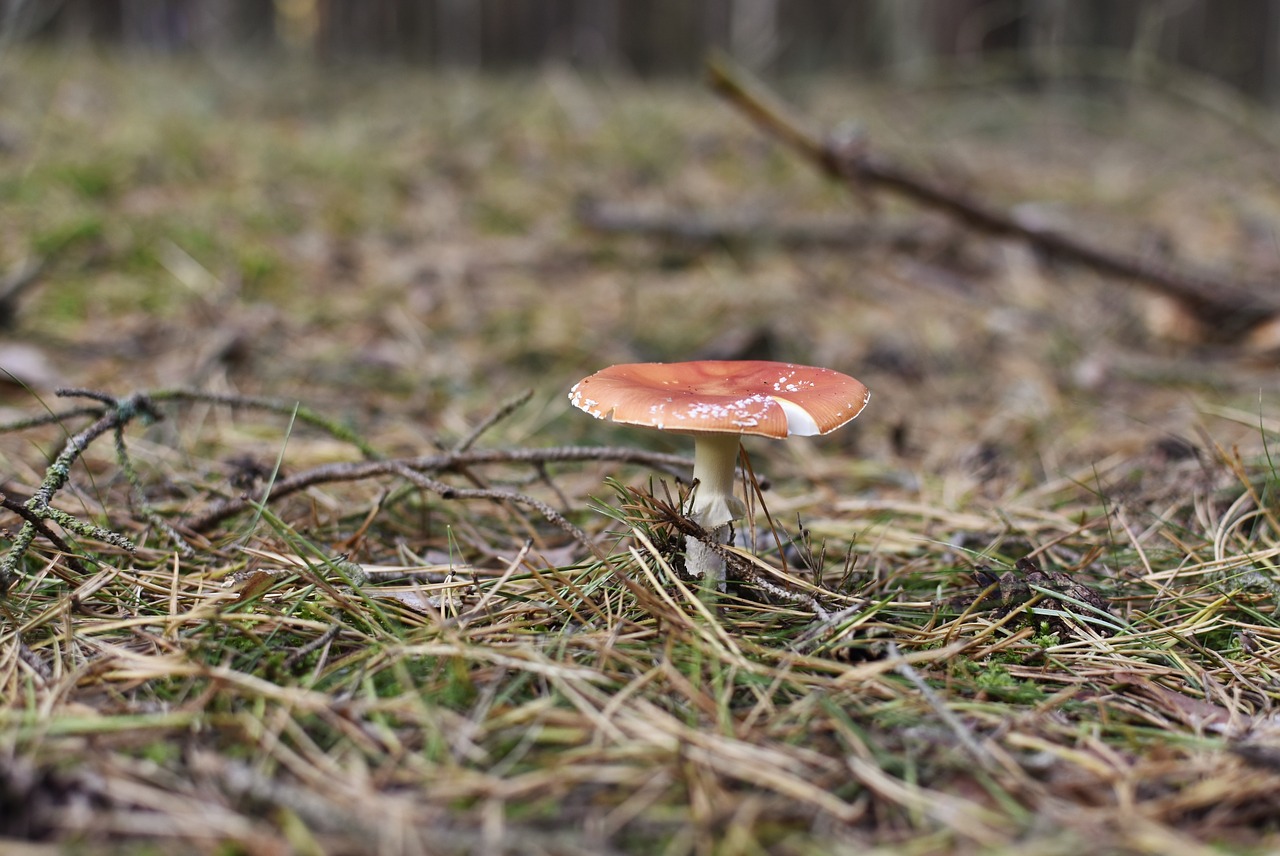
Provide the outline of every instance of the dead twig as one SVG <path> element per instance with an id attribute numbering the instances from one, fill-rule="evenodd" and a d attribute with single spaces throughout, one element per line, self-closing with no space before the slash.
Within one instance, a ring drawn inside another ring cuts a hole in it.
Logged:
<path id="1" fill-rule="evenodd" d="M 27 259 L 0 277 L 0 330 L 13 327 L 17 317 L 20 301 L 29 290 L 38 283 L 46 267 L 46 258 L 36 256 Z"/>
<path id="2" fill-rule="evenodd" d="M 947 727 L 976 762 L 988 769 L 993 769 L 995 765 L 990 754 L 964 722 L 951 709 L 934 689 L 914 667 L 903 657 L 896 644 L 890 640 L 887 644 L 888 657 L 894 664 L 894 671 L 912 683 Z"/>
<path id="3" fill-rule="evenodd" d="M 393 467 L 393 472 L 419 487 L 437 494 L 443 499 L 486 499 L 529 506 L 539 512 L 549 522 L 560 528 L 592 552 L 599 552 L 597 548 L 584 532 L 549 505 L 533 497 L 512 490 L 459 488 L 430 477 L 401 463 Z"/>
<path id="4" fill-rule="evenodd" d="M 13 500 L 0 493 L 0 506 L 21 518 L 34 529 L 34 533 L 44 538 L 66 557 L 68 565 L 76 572 L 83 575 L 89 572 L 66 543 L 51 529 L 46 525 L 43 519 L 24 504 Z M 49 565 L 52 572 L 67 582 L 77 582 L 76 578 L 62 570 L 56 562 Z M 6 595 L 9 582 L 8 576 L 0 572 L 0 596 Z"/>
<path id="5" fill-rule="evenodd" d="M 68 438 L 60 454 L 47 468 L 45 477 L 36 491 L 24 505 L 30 515 L 23 515 L 24 523 L 0 563 L 0 593 L 7 591 L 9 581 L 37 535 L 44 535 L 49 531 L 46 526 L 38 528 L 32 518 L 42 521 L 52 520 L 64 530 L 109 543 L 131 552 L 136 548 L 131 541 L 118 533 L 83 521 L 51 505 L 54 496 L 69 480 L 71 468 L 79 459 L 84 450 L 97 438 L 126 424 L 141 415 L 154 419 L 156 415 L 151 403 L 144 394 L 136 393 L 120 400 L 99 393 L 81 390 L 58 390 L 59 395 L 89 397 L 109 405 L 108 411 L 86 428 Z M 66 547 L 61 541 L 53 541 L 61 550 Z"/>
<path id="6" fill-rule="evenodd" d="M 51 411 L 45 414 L 22 419 L 0 425 L 0 433 L 11 433 L 45 425 L 59 425 L 69 419 L 74 419 L 82 417 L 90 417 L 99 418 L 103 413 L 103 409 L 99 407 L 81 407 L 57 412 Z"/>
<path id="7" fill-rule="evenodd" d="M 689 459 L 674 455 L 620 447 L 570 447 L 531 449 L 452 451 L 418 458 L 330 464 L 299 472 L 275 482 L 267 499 L 273 501 L 318 484 L 360 480 L 398 474 L 401 466 L 422 473 L 455 472 L 470 466 L 492 464 L 519 464 L 536 465 L 559 462 L 604 461 L 639 464 L 667 470 L 687 470 L 692 465 Z M 251 508 L 259 501 L 258 497 L 240 496 L 222 500 L 203 512 L 187 519 L 185 525 L 190 530 L 200 532 L 231 516 Z"/>
<path id="8" fill-rule="evenodd" d="M 124 424 L 118 424 L 113 430 L 117 459 L 131 487 L 131 501 L 137 516 L 154 526 L 167 537 L 176 548 L 183 558 L 192 558 L 196 552 L 180 533 L 165 519 L 157 511 L 147 498 L 141 479 L 128 454 L 124 438 Z"/>
<path id="9" fill-rule="evenodd" d="M 286 672 L 292 671 L 295 665 L 313 652 L 327 645 L 337 637 L 342 629 L 342 625 L 334 624 L 323 633 L 291 652 L 280 667 Z"/>
<path id="10" fill-rule="evenodd" d="M 822 602 L 816 594 L 769 578 L 762 571 L 767 569 L 776 574 L 768 565 L 758 564 L 722 543 L 703 527 L 686 515 L 673 503 L 658 499 L 650 494 L 644 495 L 633 489 L 628 489 L 633 508 L 646 510 L 681 535 L 692 537 L 705 544 L 722 559 L 728 576 L 752 586 L 767 595 L 810 611 L 821 621 L 830 621 L 832 614 L 831 608 Z M 778 580 L 787 579 L 779 575 Z"/>
<path id="11" fill-rule="evenodd" d="M 24 420 L 0 427 L 0 431 L 9 431 L 46 424 L 59 424 L 63 419 L 83 415 L 97 417 L 90 425 L 69 437 L 57 458 L 47 467 L 45 478 L 30 499 L 21 505 L 5 498 L 1 506 L 21 516 L 24 522 L 0 563 L 0 596 L 6 592 L 11 578 L 36 537 L 43 537 L 70 558 L 69 563 L 74 570 L 84 574 L 85 568 L 65 542 L 46 525 L 44 521 L 52 521 L 65 531 L 108 543 L 132 553 L 135 549 L 133 542 L 116 532 L 81 520 L 53 506 L 53 497 L 67 483 L 72 468 L 89 445 L 104 434 L 113 433 L 118 460 L 132 489 L 132 499 L 138 513 L 171 540 L 183 555 L 190 556 L 194 552 L 180 533 L 148 503 L 138 475 L 127 452 L 123 433 L 125 426 L 137 418 L 152 421 L 162 418 L 155 404 L 160 401 L 199 401 L 264 410 L 289 415 L 327 431 L 332 435 L 354 444 L 366 457 L 377 458 L 378 453 L 353 432 L 325 417 L 294 402 L 207 393 L 183 388 L 134 393 L 122 398 L 94 390 L 60 389 L 56 394 L 62 397 L 87 398 L 103 406 L 78 409 Z"/>
<path id="12" fill-rule="evenodd" d="M 1280 300 L 1268 286 L 1237 283 L 1210 273 L 1190 271 L 1119 250 L 1101 247 L 1079 238 L 1028 223 L 987 203 L 925 179 L 882 154 L 871 151 L 864 140 L 824 139 L 790 114 L 789 110 L 760 84 L 722 58 L 714 58 L 707 64 L 711 87 L 758 126 L 801 154 L 823 172 L 858 189 L 873 188 L 888 190 L 943 212 L 972 229 L 997 236 L 1021 239 L 1045 255 L 1088 267 L 1106 275 L 1133 281 L 1157 293 L 1173 298 L 1205 323 L 1208 330 L 1222 341 L 1230 341 L 1261 323 L 1280 314 Z"/>
<path id="13" fill-rule="evenodd" d="M 505 402 L 492 413 L 478 424 L 461 440 L 455 446 L 453 451 L 466 452 L 486 431 L 511 414 L 524 404 L 532 397 L 534 390 L 530 388 L 520 394 Z"/>

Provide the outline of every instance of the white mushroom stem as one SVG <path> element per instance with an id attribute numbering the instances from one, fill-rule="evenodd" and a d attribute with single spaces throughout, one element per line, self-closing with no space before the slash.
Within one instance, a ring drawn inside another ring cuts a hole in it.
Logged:
<path id="1" fill-rule="evenodd" d="M 745 504 L 734 496 L 736 462 L 739 454 L 740 434 L 701 433 L 695 435 L 695 455 L 693 476 L 697 484 L 691 518 L 709 532 L 720 544 L 728 543 L 731 522 L 745 515 Z M 691 576 L 713 579 L 718 589 L 724 591 L 725 571 L 723 559 L 711 547 L 692 537 L 686 537 L 686 570 Z"/>

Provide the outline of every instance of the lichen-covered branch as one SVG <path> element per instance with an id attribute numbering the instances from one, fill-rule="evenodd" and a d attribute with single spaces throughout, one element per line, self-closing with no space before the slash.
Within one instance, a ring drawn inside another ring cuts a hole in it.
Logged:
<path id="1" fill-rule="evenodd" d="M 68 438 L 61 452 L 46 469 L 45 477 L 33 495 L 24 505 L 29 514 L 23 515 L 24 523 L 10 545 L 10 549 L 0 561 L 0 592 L 7 591 L 10 580 L 37 535 L 48 533 L 47 528 L 37 528 L 37 521 L 53 521 L 66 531 L 109 543 L 130 551 L 135 549 L 131 541 L 120 534 L 81 520 L 52 506 L 53 497 L 69 480 L 72 467 L 92 442 L 104 434 L 121 427 L 141 415 L 153 419 L 156 415 L 145 394 L 137 393 L 118 399 L 79 390 L 59 390 L 58 395 L 76 395 L 90 397 L 109 405 L 108 409 L 92 424 Z"/>

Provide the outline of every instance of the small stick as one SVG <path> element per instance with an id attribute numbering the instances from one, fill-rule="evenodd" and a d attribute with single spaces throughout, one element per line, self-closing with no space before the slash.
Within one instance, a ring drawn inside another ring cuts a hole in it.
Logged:
<path id="1" fill-rule="evenodd" d="M 454 447 L 454 452 L 465 452 L 489 429 L 514 412 L 532 397 L 534 390 L 530 388 L 520 394 L 505 402 L 496 410 L 483 420 Z"/>
<path id="2" fill-rule="evenodd" d="M 465 452 L 488 430 L 515 411 L 532 397 L 534 390 L 530 388 L 503 403 L 493 412 L 485 418 L 454 446 L 453 452 Z M 487 490 L 489 486 L 483 479 L 467 468 L 462 468 L 457 471 L 472 483 L 476 489 Z M 519 511 L 507 505 L 504 509 L 516 518 L 518 523 L 532 530 L 531 524 Z"/>
<path id="3" fill-rule="evenodd" d="M 895 661 L 894 671 L 909 680 L 920 692 L 938 716 L 954 734 L 974 759 L 988 769 L 994 767 L 990 754 L 978 741 L 976 737 L 952 710 L 948 708 L 943 700 L 916 669 L 903 657 L 896 645 L 891 640 L 886 647 L 890 660 Z"/>
<path id="4" fill-rule="evenodd" d="M 183 558 L 189 559 L 195 556 L 195 551 L 182 535 L 166 520 L 161 516 L 148 500 L 140 478 L 127 451 L 124 436 L 124 426 L 121 424 L 114 427 L 114 436 L 117 459 L 130 485 L 133 504 L 138 515 L 154 526 L 169 539 Z"/>
<path id="5" fill-rule="evenodd" d="M 49 664 L 39 657 L 23 640 L 20 633 L 15 634 L 16 648 L 19 659 L 35 672 L 43 682 L 50 682 L 53 678 L 53 671 Z"/>
<path id="6" fill-rule="evenodd" d="M 13 327 L 18 311 L 19 302 L 26 292 L 38 283 L 47 266 L 47 259 L 38 256 L 26 259 L 15 268 L 0 277 L 0 328 Z"/>
<path id="7" fill-rule="evenodd" d="M 522 504 L 535 509 L 547 520 L 562 529 L 594 553 L 599 550 L 585 533 L 548 504 L 530 496 L 514 491 L 498 489 L 482 489 L 458 488 L 414 470 L 403 464 L 393 467 L 394 472 L 417 486 L 435 493 L 444 499 L 485 499 Z"/>
<path id="8" fill-rule="evenodd" d="M 809 609 L 820 621 L 831 621 L 831 612 L 813 593 L 788 587 L 768 579 L 748 560 L 718 540 L 698 523 L 684 515 L 675 507 L 650 496 L 652 507 L 663 520 L 673 526 L 680 534 L 697 539 L 724 560 L 726 570 L 731 571 L 738 580 L 754 586 L 768 594 L 795 605 Z"/>
<path id="9" fill-rule="evenodd" d="M 548 486 L 555 494 L 560 503 L 562 508 L 569 509 L 571 504 L 568 498 L 561 489 L 550 476 L 545 462 L 538 462 L 534 464 L 537 479 Z"/>
<path id="10" fill-rule="evenodd" d="M 10 433 L 50 424 L 60 424 L 66 420 L 86 416 L 101 417 L 104 412 L 102 408 L 94 407 L 82 407 L 59 412 L 50 412 L 40 416 L 26 418 L 0 425 L 0 433 Z"/>
<path id="11" fill-rule="evenodd" d="M 291 671 L 296 664 L 312 652 L 328 644 L 339 635 L 342 629 L 341 624 L 333 624 L 324 633 L 307 643 L 297 648 L 282 662 L 283 671 Z"/>

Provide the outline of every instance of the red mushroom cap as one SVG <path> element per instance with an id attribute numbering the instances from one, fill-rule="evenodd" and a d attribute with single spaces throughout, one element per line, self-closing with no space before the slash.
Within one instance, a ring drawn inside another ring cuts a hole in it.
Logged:
<path id="1" fill-rule="evenodd" d="M 569 395 L 572 404 L 598 418 L 680 432 L 747 434 L 781 438 L 791 435 L 827 434 L 856 417 L 869 400 L 869 389 L 856 379 L 828 369 L 765 361 L 699 361 L 695 362 L 623 364 L 606 368 L 576 384 Z"/>

